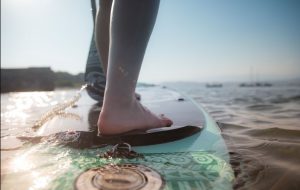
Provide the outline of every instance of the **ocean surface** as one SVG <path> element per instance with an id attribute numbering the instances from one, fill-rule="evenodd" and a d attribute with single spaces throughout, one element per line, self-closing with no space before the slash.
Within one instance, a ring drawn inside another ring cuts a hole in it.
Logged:
<path id="1" fill-rule="evenodd" d="M 292 82 L 276 82 L 270 87 L 240 87 L 235 83 L 224 83 L 222 88 L 207 88 L 205 84 L 197 83 L 166 83 L 165 85 L 176 89 L 189 95 L 202 105 L 209 114 L 218 122 L 224 138 L 230 152 L 231 162 L 236 178 L 233 185 L 234 189 L 284 189 L 293 190 L 300 189 L 300 81 Z M 59 89 L 52 92 L 25 92 L 1 94 L 1 176 L 5 175 L 5 171 L 9 169 L 10 162 L 19 151 L 23 144 L 15 137 L 25 135 L 29 136 L 34 134 L 32 127 L 39 118 L 47 111 L 57 104 L 73 97 L 78 89 Z"/>

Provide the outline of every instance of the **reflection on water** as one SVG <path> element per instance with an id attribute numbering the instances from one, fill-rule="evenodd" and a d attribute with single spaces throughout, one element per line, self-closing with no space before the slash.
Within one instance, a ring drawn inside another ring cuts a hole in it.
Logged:
<path id="1" fill-rule="evenodd" d="M 236 85 L 224 84 L 222 88 L 207 88 L 203 85 L 196 84 L 184 85 L 178 83 L 170 85 L 190 95 L 206 109 L 220 124 L 223 136 L 229 148 L 231 157 L 231 164 L 235 170 L 236 178 L 234 186 L 237 189 L 300 189 L 300 142 L 300 85 L 279 85 L 274 84 L 272 87 L 248 88 L 240 88 Z M 66 152 L 55 154 L 51 160 L 40 160 L 40 168 L 47 167 L 48 164 L 62 164 L 52 173 L 39 173 L 35 170 L 31 172 L 32 162 L 38 162 L 30 159 L 24 154 L 20 157 L 14 157 L 23 150 L 18 148 L 23 144 L 15 137 L 26 134 L 28 136 L 34 133 L 31 128 L 38 119 L 46 112 L 57 105 L 57 104 L 73 97 L 77 90 L 59 90 L 52 92 L 32 92 L 1 94 L 1 177 L 8 175 L 7 171 L 30 172 L 32 179 L 30 186 L 35 189 L 44 188 L 52 176 L 57 174 L 61 169 L 71 163 L 65 162 L 59 162 L 59 160 L 65 157 Z"/>
<path id="2" fill-rule="evenodd" d="M 15 137 L 24 135 L 29 136 L 34 134 L 32 128 L 36 121 L 38 121 L 44 113 L 57 105 L 57 104 L 73 97 L 77 90 L 73 89 L 71 90 L 59 90 L 51 92 L 25 92 L 9 93 L 1 94 L 1 175 L 12 168 L 9 167 L 13 165 L 13 170 L 18 168 L 20 169 L 23 167 L 30 167 L 30 163 L 25 163 L 25 158 L 20 157 L 15 159 L 15 155 L 23 151 L 19 149 L 23 144 L 20 140 Z"/>
<path id="3" fill-rule="evenodd" d="M 30 130 L 34 122 L 36 121 L 51 107 L 58 104 L 58 102 L 62 102 L 74 95 L 75 90 L 69 90 L 67 91 L 41 92 L 25 92 L 13 93 L 1 94 L 1 137 L 14 135 L 18 135 L 23 133 L 26 131 Z"/>
<path id="4" fill-rule="evenodd" d="M 32 185 L 31 189 L 41 189 L 46 187 L 50 181 L 50 177 L 48 176 L 41 176 L 41 174 L 37 172 L 32 172 L 32 176 L 34 180 L 33 183 L 33 187 Z"/>
<path id="5" fill-rule="evenodd" d="M 11 163 L 11 166 L 10 166 L 14 172 L 27 171 L 28 171 L 33 168 L 33 164 L 31 160 L 29 159 L 28 158 L 28 154 L 30 154 L 30 151 L 22 155 L 14 158 Z"/>

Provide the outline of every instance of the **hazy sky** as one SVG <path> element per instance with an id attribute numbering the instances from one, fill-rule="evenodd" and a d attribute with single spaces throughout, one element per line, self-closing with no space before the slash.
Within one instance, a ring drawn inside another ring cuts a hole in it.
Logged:
<path id="1" fill-rule="evenodd" d="M 258 80 L 280 79 L 287 78 L 295 78 L 300 76 L 300 0 L 161 0 L 160 8 L 155 27 L 147 49 L 139 80 L 143 82 L 182 81 L 215 81 L 250 80 L 251 70 Z M 90 0 L 1 0 L 1 68 L 9 68 L 34 66 L 38 67 L 49 66 L 56 71 L 60 70 L 73 73 L 84 72 L 93 26 L 90 8 Z"/>

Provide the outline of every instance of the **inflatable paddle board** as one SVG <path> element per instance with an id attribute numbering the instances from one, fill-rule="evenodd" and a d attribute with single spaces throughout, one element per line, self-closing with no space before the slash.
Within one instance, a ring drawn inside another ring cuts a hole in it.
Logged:
<path id="1" fill-rule="evenodd" d="M 173 90 L 159 86 L 141 87 L 137 89 L 141 96 L 141 101 L 152 111 L 158 114 L 164 114 L 172 119 L 174 123 L 172 127 L 158 129 L 137 133 L 130 133 L 117 136 L 98 136 L 97 123 L 106 82 L 97 52 L 93 35 L 86 67 L 85 80 L 88 86 L 70 100 L 58 105 L 44 115 L 34 126 L 37 131 L 34 137 L 19 137 L 22 141 L 27 142 L 12 162 L 10 169 L 1 176 L 1 189 L 10 190 L 40 190 L 44 189 L 71 190 L 97 190 L 101 189 L 106 190 L 155 190 L 159 189 L 172 190 L 208 189 L 223 190 L 231 190 L 234 175 L 230 165 L 228 152 L 217 125 L 201 107 L 189 98 Z M 96 9 L 95 1 L 91 0 L 94 22 Z"/>
<path id="2" fill-rule="evenodd" d="M 97 136 L 97 121 L 101 108 L 100 104 L 94 100 L 83 90 L 71 100 L 57 106 L 42 117 L 34 137 L 20 137 L 27 142 L 22 151 L 12 163 L 13 168 L 2 177 L 0 186 L 4 189 L 75 189 L 79 190 L 110 189 L 165 189 L 169 190 L 174 189 L 182 190 L 189 189 L 214 189 L 227 190 L 232 189 L 232 183 L 234 176 L 229 160 L 228 152 L 217 125 L 199 105 L 187 97 L 173 90 L 159 86 L 137 88 L 137 92 L 141 94 L 141 101 L 152 111 L 158 114 L 164 114 L 172 119 L 174 123 L 171 127 L 152 130 L 142 133 L 125 134 L 120 136 Z"/>

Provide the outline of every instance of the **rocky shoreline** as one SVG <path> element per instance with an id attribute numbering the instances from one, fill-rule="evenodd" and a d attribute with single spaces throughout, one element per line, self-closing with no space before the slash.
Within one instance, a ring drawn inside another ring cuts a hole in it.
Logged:
<path id="1" fill-rule="evenodd" d="M 84 82 L 84 74 L 82 73 L 75 75 L 65 72 L 55 72 L 49 67 L 38 67 L 34 68 L 29 68 L 11 69 L 1 68 L 1 93 L 13 92 L 30 91 L 51 91 L 57 88 L 74 87 L 81 86 Z"/>

